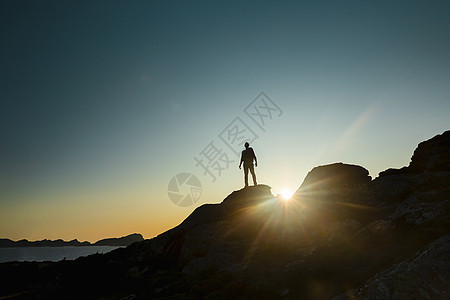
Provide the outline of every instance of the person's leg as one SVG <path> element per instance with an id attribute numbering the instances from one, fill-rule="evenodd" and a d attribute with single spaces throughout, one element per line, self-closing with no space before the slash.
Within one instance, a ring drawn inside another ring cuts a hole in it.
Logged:
<path id="1" fill-rule="evenodd" d="M 254 169 L 254 165 L 252 164 L 251 163 L 250 169 L 251 175 L 252 173 L 253 182 L 256 187 L 257 184 L 256 177 Z"/>
<path id="2" fill-rule="evenodd" d="M 245 187 L 249 186 L 248 185 L 248 173 L 249 169 L 248 167 L 244 162 L 244 175 Z"/>

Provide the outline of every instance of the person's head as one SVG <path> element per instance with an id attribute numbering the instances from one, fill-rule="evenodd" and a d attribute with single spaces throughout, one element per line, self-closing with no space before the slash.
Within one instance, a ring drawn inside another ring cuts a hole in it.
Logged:
<path id="1" fill-rule="evenodd" d="M 249 143 L 247 142 L 246 141 L 244 145 L 246 149 L 249 147 Z"/>

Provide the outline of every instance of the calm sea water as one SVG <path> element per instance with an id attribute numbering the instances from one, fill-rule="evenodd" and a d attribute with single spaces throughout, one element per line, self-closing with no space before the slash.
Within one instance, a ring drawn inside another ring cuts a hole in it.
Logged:
<path id="1" fill-rule="evenodd" d="M 28 247 L 6 248 L 0 248 L 0 263 L 14 261 L 59 261 L 64 259 L 72 260 L 82 256 L 86 256 L 97 253 L 106 253 L 121 247 L 115 246 L 82 246 L 80 247 L 66 246 L 64 247 Z"/>

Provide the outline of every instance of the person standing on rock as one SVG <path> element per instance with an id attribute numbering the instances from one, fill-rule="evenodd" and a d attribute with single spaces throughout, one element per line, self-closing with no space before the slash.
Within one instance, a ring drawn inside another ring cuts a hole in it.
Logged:
<path id="1" fill-rule="evenodd" d="M 244 145 L 246 149 L 242 151 L 241 158 L 239 166 L 239 169 L 241 169 L 242 162 L 244 165 L 244 173 L 245 187 L 248 187 L 248 171 L 250 170 L 251 173 L 253 178 L 253 182 L 255 186 L 257 185 L 255 172 L 254 170 L 254 166 L 257 167 L 257 159 L 253 149 L 250 147 L 248 142 L 247 141 Z M 253 165 L 253 160 L 255 161 L 255 165 Z"/>

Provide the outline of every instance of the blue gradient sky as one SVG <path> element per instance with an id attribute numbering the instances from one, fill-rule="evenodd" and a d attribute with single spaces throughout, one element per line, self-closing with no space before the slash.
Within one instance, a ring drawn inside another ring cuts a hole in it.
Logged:
<path id="1" fill-rule="evenodd" d="M 229 1 L 218 3 L 206 1 L 0 1 L 0 190 L 0 237 L 37 239 L 54 238 L 89 240 L 140 232 L 148 238 L 178 224 L 196 207 L 180 208 L 171 203 L 166 193 L 168 181 L 177 173 L 190 172 L 198 176 L 203 186 L 203 195 L 198 203 L 219 202 L 232 191 L 242 187 L 242 171 L 233 165 L 214 184 L 196 167 L 193 158 L 237 116 L 243 116 L 243 110 L 262 90 L 281 107 L 284 115 L 272 121 L 265 132 L 248 122 L 260 137 L 253 144 L 259 163 L 257 174 L 260 182 L 272 186 L 274 194 L 285 188 L 297 189 L 308 171 L 315 166 L 340 161 L 365 166 L 373 177 L 386 168 L 407 166 L 416 144 L 450 128 L 450 1 L 265 1 L 251 2 Z"/>

